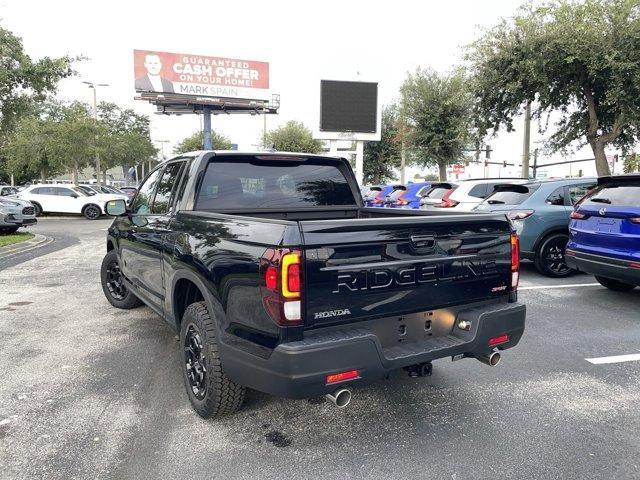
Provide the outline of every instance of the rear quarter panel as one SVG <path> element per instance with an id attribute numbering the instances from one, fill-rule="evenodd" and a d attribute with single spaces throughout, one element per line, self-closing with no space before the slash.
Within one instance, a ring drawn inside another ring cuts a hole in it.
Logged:
<path id="1" fill-rule="evenodd" d="M 177 214 L 172 223 L 165 247 L 165 281 L 168 287 L 165 307 L 167 311 L 173 311 L 172 287 L 182 278 L 196 277 L 201 279 L 212 301 L 217 323 L 222 331 L 230 333 L 236 324 L 277 338 L 281 329 L 270 319 L 263 306 L 260 287 L 263 282 L 259 273 L 260 260 L 267 248 L 277 246 L 299 246 L 301 242 L 297 225 L 291 222 L 265 221 L 250 218 L 201 212 L 182 212 Z"/>

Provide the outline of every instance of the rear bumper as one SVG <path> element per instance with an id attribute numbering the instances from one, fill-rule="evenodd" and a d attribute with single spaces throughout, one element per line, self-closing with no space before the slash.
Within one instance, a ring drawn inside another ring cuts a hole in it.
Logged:
<path id="1" fill-rule="evenodd" d="M 384 378 L 389 372 L 403 367 L 447 357 L 462 355 L 469 357 L 479 357 L 488 354 L 492 349 L 488 344 L 490 338 L 504 334 L 509 334 L 509 341 L 498 346 L 500 350 L 514 347 L 519 341 L 524 331 L 526 310 L 524 305 L 516 303 L 492 303 L 459 311 L 450 334 L 410 343 L 400 343 L 384 348 L 372 329 L 360 327 L 323 329 L 305 334 L 305 340 L 281 344 L 275 348 L 268 358 L 261 358 L 224 343 L 220 345 L 221 355 L 226 374 L 235 382 L 272 395 L 294 398 L 306 398 L 333 392 L 338 386 L 367 384 Z M 354 369 L 359 371 L 359 378 L 336 384 L 325 385 L 326 375 Z M 456 325 L 461 320 L 471 321 L 471 329 L 467 331 L 460 330 Z"/>
<path id="2" fill-rule="evenodd" d="M 595 275 L 616 280 L 627 283 L 635 284 L 640 286 L 640 264 L 636 262 L 598 255 L 584 253 L 575 250 L 567 249 L 565 259 L 568 266 L 576 270 Z"/>

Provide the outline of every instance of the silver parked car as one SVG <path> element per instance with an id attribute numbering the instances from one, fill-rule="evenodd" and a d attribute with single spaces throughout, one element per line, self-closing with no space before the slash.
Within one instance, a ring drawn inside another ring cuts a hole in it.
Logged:
<path id="1" fill-rule="evenodd" d="M 34 206 L 30 202 L 15 197 L 5 196 L 0 196 L 0 233 L 15 233 L 19 227 L 31 225 L 37 223 Z"/>

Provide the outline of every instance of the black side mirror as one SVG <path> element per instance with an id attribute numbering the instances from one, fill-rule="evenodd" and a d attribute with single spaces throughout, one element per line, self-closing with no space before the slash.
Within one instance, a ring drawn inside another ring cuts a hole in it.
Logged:
<path id="1" fill-rule="evenodd" d="M 105 210 L 108 215 L 113 216 L 124 216 L 127 212 L 127 207 L 125 201 L 121 199 L 107 201 Z"/>
<path id="2" fill-rule="evenodd" d="M 78 194 L 74 193 L 73 192 L 70 196 L 73 198 L 78 198 L 79 196 Z"/>

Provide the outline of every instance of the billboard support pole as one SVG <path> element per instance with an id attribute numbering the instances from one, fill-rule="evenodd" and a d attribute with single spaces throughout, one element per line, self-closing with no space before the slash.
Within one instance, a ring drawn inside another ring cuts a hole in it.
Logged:
<path id="1" fill-rule="evenodd" d="M 211 121 L 211 109 L 205 106 L 203 109 L 203 150 L 212 150 Z"/>
<path id="2" fill-rule="evenodd" d="M 363 159 L 364 141 L 356 141 L 356 177 L 358 185 L 361 186 L 363 185 Z"/>

